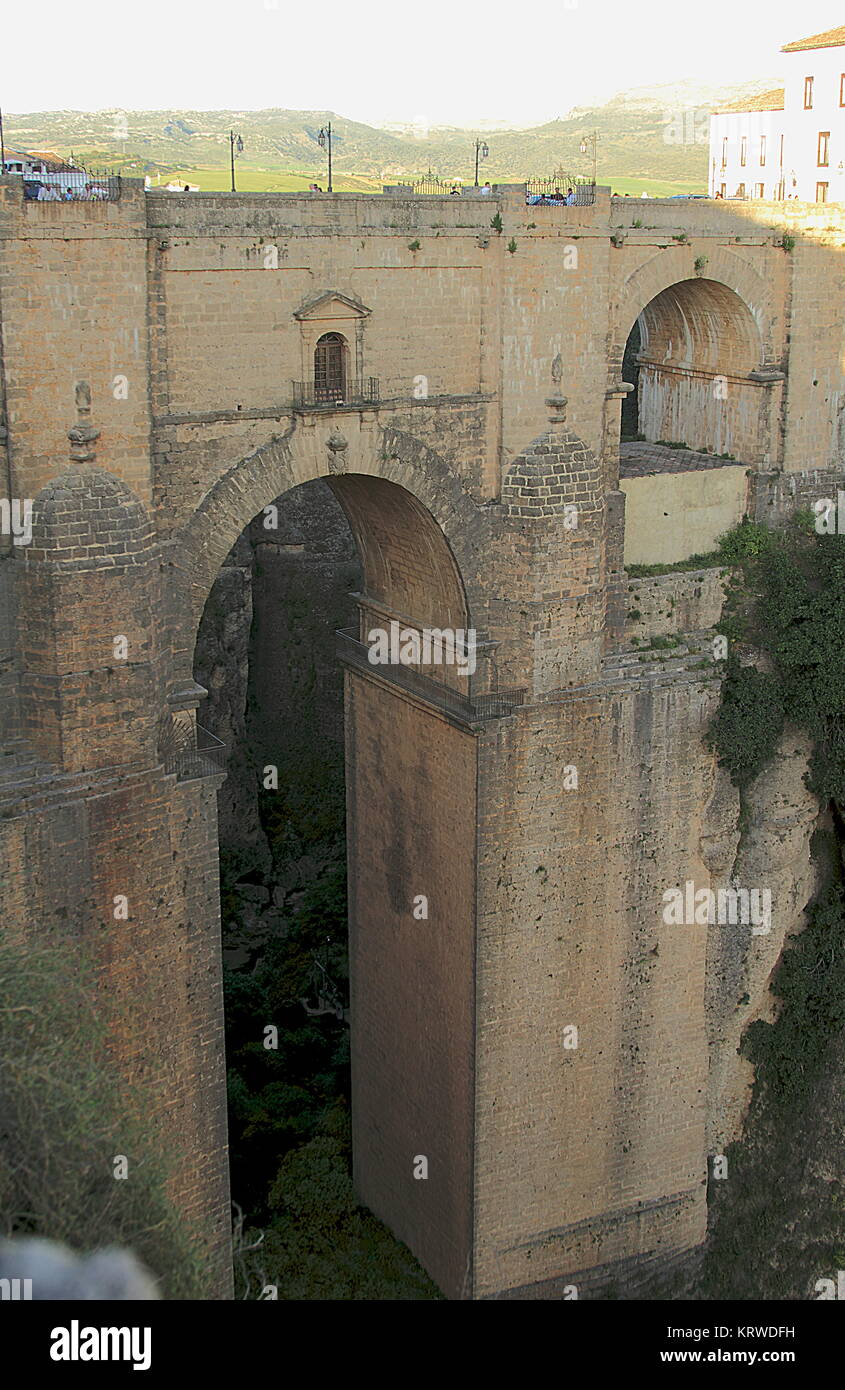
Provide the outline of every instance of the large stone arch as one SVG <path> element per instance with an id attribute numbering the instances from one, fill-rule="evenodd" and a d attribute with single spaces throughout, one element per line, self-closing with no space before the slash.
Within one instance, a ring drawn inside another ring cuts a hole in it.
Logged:
<path id="1" fill-rule="evenodd" d="M 304 428 L 294 427 L 233 466 L 214 484 L 170 547 L 174 565 L 178 566 L 180 600 L 175 618 L 174 649 L 175 679 L 189 679 L 195 634 L 211 587 L 223 561 L 246 525 L 280 495 L 304 482 L 321 478 L 333 484 L 361 545 L 363 520 L 363 490 L 343 481 L 354 477 L 378 479 L 395 486 L 407 495 L 409 511 L 422 508 L 443 540 L 442 563 L 449 563 L 465 597 L 462 616 L 478 628 L 485 626 L 485 597 L 479 574 L 479 562 L 486 548 L 488 518 L 444 460 L 420 440 L 394 429 L 373 428 L 358 418 L 342 421 L 343 434 L 327 420 L 309 421 Z"/>
<path id="2" fill-rule="evenodd" d="M 355 1188 L 359 1198 L 405 1242 L 450 1297 L 461 1297 L 472 1248 L 474 978 L 478 735 L 465 707 L 441 698 L 453 679 L 441 668 L 436 692 L 424 674 L 410 686 L 345 643 L 344 702 L 352 1120 Z M 485 514 L 435 452 L 411 436 L 333 412 L 333 419 L 310 418 L 237 465 L 213 487 L 173 545 L 185 570 L 184 612 L 176 617 L 185 655 L 190 662 L 196 625 L 218 569 L 245 526 L 282 492 L 320 478 L 331 486 L 346 513 L 360 549 L 364 573 L 362 616 L 400 614 L 427 626 L 464 626 L 481 604 L 477 571 L 489 554 Z M 432 1155 L 431 1179 L 416 1183 L 409 1161 L 417 1153 Z M 431 895 L 425 931 L 415 930 L 414 894 Z"/>

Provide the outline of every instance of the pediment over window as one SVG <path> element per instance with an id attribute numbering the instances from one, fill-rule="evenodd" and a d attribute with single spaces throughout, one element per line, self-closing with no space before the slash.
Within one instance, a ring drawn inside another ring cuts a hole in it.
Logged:
<path id="1" fill-rule="evenodd" d="M 372 311 L 360 301 L 337 292 L 331 291 L 322 294 L 310 300 L 301 308 L 294 313 L 294 317 L 301 322 L 316 320 L 358 320 L 369 316 Z"/>

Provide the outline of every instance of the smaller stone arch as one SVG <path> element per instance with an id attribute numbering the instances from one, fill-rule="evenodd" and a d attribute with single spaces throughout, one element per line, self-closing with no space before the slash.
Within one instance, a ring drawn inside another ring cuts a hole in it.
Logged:
<path id="1" fill-rule="evenodd" d="M 609 365 L 612 380 L 619 380 L 625 345 L 635 322 L 650 303 L 663 292 L 681 283 L 689 282 L 690 286 L 700 285 L 703 278 L 696 273 L 692 248 L 679 246 L 669 250 L 659 251 L 622 281 L 613 311 L 613 326 Z M 774 305 L 772 288 L 755 269 L 723 247 L 717 247 L 709 252 L 705 270 L 707 281 L 733 292 L 739 302 L 735 311 L 738 316 L 744 310 L 756 326 L 759 342 L 759 365 L 772 362 L 777 354 L 776 327 L 778 320 Z"/>
<path id="2" fill-rule="evenodd" d="M 776 323 L 771 290 L 755 269 L 721 246 L 713 249 L 697 273 L 691 264 L 692 248 L 680 247 L 652 257 L 626 280 L 617 305 L 609 365 L 611 382 L 621 380 L 623 358 L 635 322 L 641 338 L 635 356 L 625 357 L 627 379 L 635 384 L 636 404 L 625 409 L 628 426 L 650 443 L 669 442 L 714 455 L 729 456 L 746 465 L 764 466 L 779 455 L 777 393 L 783 376 L 774 363 Z"/>

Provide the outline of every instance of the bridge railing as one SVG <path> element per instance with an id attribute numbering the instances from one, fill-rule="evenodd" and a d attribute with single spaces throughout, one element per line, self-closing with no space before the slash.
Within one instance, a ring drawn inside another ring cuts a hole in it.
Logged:
<path id="1" fill-rule="evenodd" d="M 24 198 L 28 201 L 86 202 L 109 201 L 119 201 L 121 194 L 122 183 L 120 174 L 83 168 L 69 168 L 62 170 L 55 170 L 42 175 L 23 175 Z"/>
<path id="2" fill-rule="evenodd" d="M 527 178 L 525 184 L 527 202 L 536 199 L 549 199 L 552 205 L 558 201 L 556 195 L 560 193 L 562 200 L 566 199 L 569 189 L 572 190 L 575 205 L 583 206 L 595 204 L 595 182 L 586 175 L 573 175 L 560 170 L 552 175 Z"/>
<path id="3" fill-rule="evenodd" d="M 466 723 L 507 716 L 524 704 L 525 688 L 508 688 L 470 697 L 411 666 L 388 664 L 374 664 L 369 661 L 369 647 L 354 636 L 353 630 L 336 630 L 336 653 L 342 663 L 386 680 L 417 696 L 426 702 Z"/>
<path id="4" fill-rule="evenodd" d="M 440 179 L 429 170 L 424 178 L 413 181 L 409 186 L 414 194 L 449 195 L 457 188 L 461 186 L 460 181 L 455 179 Z"/>

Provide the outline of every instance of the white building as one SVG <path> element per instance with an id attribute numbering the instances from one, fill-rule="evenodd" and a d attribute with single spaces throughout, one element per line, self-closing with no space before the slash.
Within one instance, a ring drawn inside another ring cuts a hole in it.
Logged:
<path id="1" fill-rule="evenodd" d="M 787 44 L 782 48 L 784 87 L 721 109 L 711 115 L 709 189 L 711 196 L 780 200 L 794 198 L 810 202 L 845 201 L 845 26 Z"/>
<path id="2" fill-rule="evenodd" d="M 25 181 L 31 181 L 54 187 L 62 191 L 69 187 L 81 191 L 88 176 L 84 170 L 79 170 L 51 152 L 19 151 L 6 147 L 3 164 L 3 173 L 21 175 Z"/>

